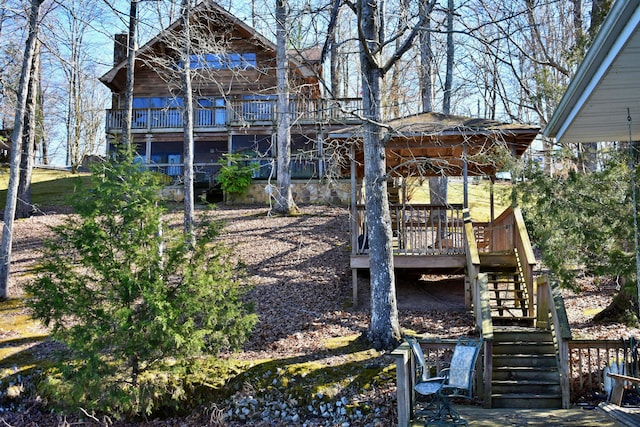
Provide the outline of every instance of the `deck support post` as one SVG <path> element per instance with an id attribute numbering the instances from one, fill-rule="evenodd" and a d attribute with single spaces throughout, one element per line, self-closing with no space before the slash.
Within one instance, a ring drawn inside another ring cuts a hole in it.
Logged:
<path id="1" fill-rule="evenodd" d="M 352 269 L 352 282 L 353 302 L 353 308 L 357 307 L 358 303 L 358 282 L 357 278 L 358 274 L 358 269 Z"/>
<path id="2" fill-rule="evenodd" d="M 351 253 L 355 256 L 358 252 L 358 230 L 359 224 L 358 220 L 357 199 L 357 183 L 355 157 L 355 149 L 353 144 L 350 149 L 350 166 L 351 200 L 351 245 L 352 249 Z M 352 303 L 354 308 L 358 305 L 358 292 L 357 273 L 357 269 L 352 269 L 352 285 L 353 299 Z"/>
<path id="3" fill-rule="evenodd" d="M 466 143 L 462 143 L 463 153 L 463 209 L 469 209 L 468 186 L 468 168 L 467 151 L 467 147 Z"/>

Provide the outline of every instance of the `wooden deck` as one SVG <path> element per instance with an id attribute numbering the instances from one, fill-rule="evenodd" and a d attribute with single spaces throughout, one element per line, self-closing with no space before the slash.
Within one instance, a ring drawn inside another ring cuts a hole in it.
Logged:
<path id="1" fill-rule="evenodd" d="M 574 407 L 567 409 L 515 409 L 509 408 L 485 409 L 480 406 L 468 405 L 454 405 L 456 409 L 467 422 L 470 427 L 494 427 L 555 426 L 578 427 L 596 426 L 603 427 L 638 426 L 640 422 L 639 418 L 631 419 L 636 424 L 630 424 L 619 421 L 599 408 L 584 409 L 580 407 Z M 424 420 L 414 420 L 408 426 L 413 427 L 424 427 Z"/>
<path id="2" fill-rule="evenodd" d="M 464 268 L 466 260 L 465 254 L 449 255 L 440 254 L 442 255 L 394 255 L 394 267 L 397 268 L 429 270 L 437 269 L 440 270 L 453 270 L 454 272 Z M 355 269 L 369 269 L 370 266 L 368 253 L 360 255 L 352 255 L 350 259 L 350 268 Z"/>

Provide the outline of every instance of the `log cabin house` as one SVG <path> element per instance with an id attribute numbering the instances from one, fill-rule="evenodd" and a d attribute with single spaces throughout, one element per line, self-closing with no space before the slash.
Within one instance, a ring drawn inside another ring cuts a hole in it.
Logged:
<path id="1" fill-rule="evenodd" d="M 212 1 L 206 1 L 193 8 L 192 15 L 192 52 L 190 66 L 193 78 L 194 103 L 195 175 L 197 184 L 205 188 L 212 186 L 225 153 L 239 154 L 256 167 L 254 174 L 256 180 L 275 179 L 276 97 L 276 47 L 272 42 Z M 182 103 L 180 76 L 180 21 L 176 21 L 138 50 L 134 78 L 132 135 L 141 163 L 166 175 L 172 182 L 179 183 L 182 176 L 183 152 Z M 330 99 L 323 97 L 320 83 L 319 48 L 301 52 L 290 52 L 290 100 L 292 151 L 291 174 L 295 185 L 296 179 L 306 182 L 320 178 L 325 174 L 327 162 L 322 143 L 328 130 L 357 122 L 351 112 L 361 109 L 360 99 Z M 114 67 L 99 79 L 112 91 L 112 108 L 107 111 L 106 128 L 110 149 L 119 140 L 123 129 L 127 67 L 127 34 L 117 34 L 115 38 Z M 253 201 L 264 201 L 264 183 L 260 191 Z M 297 196 L 307 202 L 304 191 L 298 191 Z"/>

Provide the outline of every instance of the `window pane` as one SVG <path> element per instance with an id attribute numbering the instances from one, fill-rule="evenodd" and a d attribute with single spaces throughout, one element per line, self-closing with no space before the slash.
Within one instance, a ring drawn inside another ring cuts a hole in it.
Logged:
<path id="1" fill-rule="evenodd" d="M 242 56 L 243 62 L 242 67 L 245 68 L 253 68 L 257 67 L 256 53 L 244 53 Z"/>
<path id="2" fill-rule="evenodd" d="M 205 56 L 206 62 L 206 64 L 208 68 L 219 69 L 225 68 L 225 62 L 220 54 L 206 54 Z"/>
<path id="3" fill-rule="evenodd" d="M 134 97 L 133 100 L 133 108 L 149 108 L 149 98 L 145 97 Z"/>
<path id="4" fill-rule="evenodd" d="M 199 98 L 201 99 L 197 99 L 197 106 L 206 108 L 207 107 L 211 107 L 213 106 L 213 102 L 211 99 L 205 98 Z"/>
<path id="5" fill-rule="evenodd" d="M 242 64 L 242 59 L 239 53 L 232 53 L 228 55 L 228 64 L 229 68 L 240 68 Z"/>
<path id="6" fill-rule="evenodd" d="M 167 98 L 165 97 L 152 97 L 150 98 L 149 99 L 149 104 L 151 108 L 163 108 L 166 106 L 167 102 Z"/>
<path id="7" fill-rule="evenodd" d="M 170 108 L 176 108 L 181 107 L 185 104 L 182 97 L 172 97 L 166 99 L 166 104 L 164 105 Z"/>

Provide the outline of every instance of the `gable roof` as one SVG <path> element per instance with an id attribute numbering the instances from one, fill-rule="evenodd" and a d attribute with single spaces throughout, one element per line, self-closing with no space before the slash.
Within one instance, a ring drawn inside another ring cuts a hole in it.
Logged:
<path id="1" fill-rule="evenodd" d="M 192 9 L 192 19 L 197 19 L 202 16 L 215 13 L 216 17 L 226 22 L 229 28 L 233 28 L 238 33 L 246 40 L 249 40 L 264 51 L 268 52 L 275 57 L 276 47 L 274 43 L 237 17 L 221 7 L 219 4 L 212 0 L 204 0 Z M 163 39 L 169 32 L 178 31 L 181 29 L 181 19 L 178 19 L 138 49 L 137 56 L 151 51 L 161 43 Z M 117 77 L 122 73 L 126 73 L 127 61 L 126 57 L 98 79 L 112 90 L 117 91 L 122 89 L 115 82 Z M 304 62 L 301 56 L 297 57 L 293 56 L 289 60 L 295 64 L 305 78 L 314 74 L 309 70 L 305 60 Z"/>
<path id="2" fill-rule="evenodd" d="M 628 108 L 632 119 L 632 136 L 635 141 L 640 139 L 640 0 L 617 0 L 613 5 L 594 41 L 578 68 L 565 93 L 544 131 L 544 135 L 568 142 L 620 141 L 629 139 Z"/>

